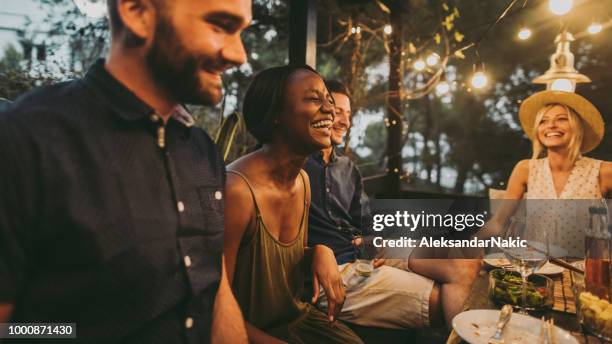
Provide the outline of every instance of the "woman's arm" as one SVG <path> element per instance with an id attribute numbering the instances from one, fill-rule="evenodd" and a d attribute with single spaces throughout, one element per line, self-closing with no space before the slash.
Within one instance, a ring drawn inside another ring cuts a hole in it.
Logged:
<path id="1" fill-rule="evenodd" d="M 478 235 L 479 238 L 486 238 L 501 235 L 503 227 L 507 221 L 516 211 L 527 189 L 527 185 L 529 172 L 529 160 L 522 160 L 516 164 L 510 177 L 508 182 L 508 186 L 503 200 L 499 201 L 500 205 L 497 211 L 489 221 L 485 225 Z"/>
<path id="2" fill-rule="evenodd" d="M 248 343 L 247 335 L 242 315 L 239 307 L 235 299 L 228 282 L 224 257 L 222 260 L 222 275 L 214 306 L 212 329 L 211 342 L 217 344 L 244 343 Z M 233 336 L 227 336 L 229 332 Z"/>
<path id="3" fill-rule="evenodd" d="M 306 266 L 310 266 L 313 274 L 313 294 L 312 303 L 316 302 L 320 293 L 319 285 L 322 286 L 326 294 L 328 302 L 328 319 L 333 322 L 338 318 L 345 300 L 345 290 L 341 275 L 338 268 L 334 253 L 330 248 L 324 245 L 316 245 L 313 247 L 308 247 L 308 232 L 304 232 L 304 241 Z M 306 207 L 305 211 L 308 211 L 311 197 L 309 177 L 305 172 L 301 171 L 304 180 L 306 203 Z M 304 228 L 308 229 L 308 216 L 306 216 Z"/>
<path id="4" fill-rule="evenodd" d="M 241 241 L 244 235 L 255 224 L 255 208 L 251 193 L 245 181 L 238 176 L 228 172 L 227 177 L 225 195 L 225 227 L 224 252 L 228 282 L 232 284 L 236 266 L 237 255 Z M 247 334 L 248 338 L 251 343 L 284 343 L 284 342 L 268 334 L 245 321 Z"/>
<path id="5" fill-rule="evenodd" d="M 600 182 L 602 193 L 603 198 L 612 198 L 612 162 L 604 161 L 600 169 Z"/>

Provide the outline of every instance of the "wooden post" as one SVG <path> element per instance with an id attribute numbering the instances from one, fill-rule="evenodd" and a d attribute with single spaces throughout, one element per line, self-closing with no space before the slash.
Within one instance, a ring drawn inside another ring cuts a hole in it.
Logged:
<path id="1" fill-rule="evenodd" d="M 402 104 L 403 60 L 402 54 L 403 50 L 403 12 L 405 9 L 405 0 L 388 0 L 386 3 L 391 11 L 390 16 L 390 22 L 392 29 L 389 45 L 390 50 L 389 55 L 389 79 L 387 101 L 388 135 L 386 157 L 387 155 L 387 174 L 384 185 L 384 193 L 388 195 L 400 195 L 400 176 L 403 174 L 402 169 L 402 158 L 401 154 L 402 148 L 403 112 Z"/>
<path id="2" fill-rule="evenodd" d="M 316 32 L 317 28 L 316 21 L 317 17 L 316 8 L 316 0 L 290 0 L 289 17 L 289 60 L 290 64 L 306 64 L 316 69 Z"/>

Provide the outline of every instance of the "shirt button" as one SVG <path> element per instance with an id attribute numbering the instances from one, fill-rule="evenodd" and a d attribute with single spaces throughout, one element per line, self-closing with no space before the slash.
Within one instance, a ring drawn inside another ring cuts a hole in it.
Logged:
<path id="1" fill-rule="evenodd" d="M 192 317 L 187 317 L 185 320 L 185 326 L 187 329 L 191 329 L 193 326 L 194 321 Z"/>
<path id="2" fill-rule="evenodd" d="M 214 198 L 217 200 L 221 200 L 222 199 L 222 195 L 221 191 L 216 191 L 214 194 Z"/>
<path id="3" fill-rule="evenodd" d="M 182 201 L 180 201 L 177 203 L 177 207 L 178 211 L 182 213 L 185 209 L 185 207 Z"/>
<path id="4" fill-rule="evenodd" d="M 192 264 L 192 262 L 190 256 L 186 255 L 185 257 L 184 255 L 184 261 L 185 267 L 189 268 Z"/>

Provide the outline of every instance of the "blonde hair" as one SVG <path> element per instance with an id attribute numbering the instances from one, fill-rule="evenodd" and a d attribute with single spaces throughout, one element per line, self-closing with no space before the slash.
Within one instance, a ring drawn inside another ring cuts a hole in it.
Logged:
<path id="1" fill-rule="evenodd" d="M 538 135 L 538 128 L 541 121 L 545 114 L 549 112 L 553 107 L 558 106 L 563 107 L 568 115 L 569 122 L 572 132 L 572 136 L 569 143 L 569 160 L 573 163 L 581 156 L 582 150 L 582 145 L 584 133 L 584 126 L 583 121 L 577 113 L 570 107 L 564 104 L 556 103 L 546 105 L 539 110 L 536 115 L 532 132 L 532 138 L 533 136 L 532 144 L 533 152 L 532 159 L 537 159 L 546 156 L 546 148 L 540 141 Z"/>

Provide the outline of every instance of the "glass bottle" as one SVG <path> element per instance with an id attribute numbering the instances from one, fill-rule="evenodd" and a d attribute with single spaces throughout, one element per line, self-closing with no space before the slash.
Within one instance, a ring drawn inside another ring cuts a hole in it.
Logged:
<path id="1" fill-rule="evenodd" d="M 611 236 L 607 221 L 607 209 L 604 207 L 589 207 L 590 219 L 588 228 L 585 232 L 585 289 L 601 299 L 610 301 L 610 285 L 611 269 L 610 262 Z"/>

